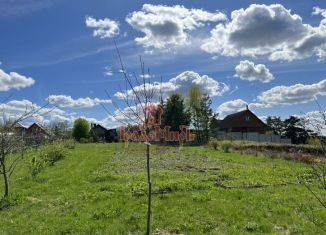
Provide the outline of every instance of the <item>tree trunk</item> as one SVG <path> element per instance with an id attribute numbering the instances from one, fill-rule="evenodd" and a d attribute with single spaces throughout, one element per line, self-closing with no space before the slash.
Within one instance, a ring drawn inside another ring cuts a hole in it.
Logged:
<path id="1" fill-rule="evenodd" d="M 148 203 L 147 220 L 147 230 L 146 234 L 149 235 L 150 235 L 151 213 L 151 209 L 152 191 L 151 179 L 150 172 L 150 149 L 149 143 L 146 143 L 146 149 L 147 167 L 147 171 L 148 189 Z"/>
<path id="2" fill-rule="evenodd" d="M 4 197 L 8 197 L 9 195 L 9 178 L 6 171 L 6 167 L 5 167 L 4 163 L 1 163 L 2 167 L 2 171 L 4 172 L 2 172 L 4 179 L 5 188 Z"/>

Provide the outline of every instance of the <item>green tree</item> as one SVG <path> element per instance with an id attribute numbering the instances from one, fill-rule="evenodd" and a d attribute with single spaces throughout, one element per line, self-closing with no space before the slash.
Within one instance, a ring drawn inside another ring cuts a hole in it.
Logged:
<path id="1" fill-rule="evenodd" d="M 294 144 L 305 144 L 307 141 L 311 132 L 312 131 L 307 130 L 303 124 L 302 120 L 299 118 L 292 116 L 291 115 L 288 119 L 284 120 L 284 136 L 291 139 L 291 142 Z"/>
<path id="2" fill-rule="evenodd" d="M 219 114 L 215 113 L 211 120 L 210 125 L 210 136 L 216 138 L 218 137 L 219 126 L 220 120 L 217 119 L 218 115 Z"/>
<path id="3" fill-rule="evenodd" d="M 209 139 L 210 129 L 210 123 L 212 119 L 215 115 L 210 107 L 212 102 L 209 96 L 205 94 L 202 94 L 198 86 L 196 85 L 192 85 L 194 86 L 191 86 L 188 92 L 188 102 L 189 108 L 191 113 L 192 123 L 196 131 L 196 135 L 197 143 L 207 143 Z"/>
<path id="4" fill-rule="evenodd" d="M 191 117 L 189 110 L 186 107 L 183 97 L 179 94 L 171 94 L 164 105 L 164 111 L 162 117 L 162 126 L 171 126 L 171 130 L 176 131 L 180 130 L 179 126 L 182 125 L 190 125 Z"/>
<path id="5" fill-rule="evenodd" d="M 195 129 L 196 133 L 197 144 L 202 142 L 201 129 L 201 124 L 200 122 L 202 118 L 201 115 L 202 98 L 202 94 L 198 86 L 196 85 L 192 85 L 189 90 L 188 93 L 188 97 L 187 101 L 188 101 L 189 108 L 191 115 L 192 123 Z"/>
<path id="6" fill-rule="evenodd" d="M 284 131 L 284 123 L 281 119 L 280 117 L 273 116 L 269 116 L 268 118 L 267 116 L 266 122 L 269 127 L 270 127 L 274 134 L 282 136 Z"/>
<path id="7" fill-rule="evenodd" d="M 88 138 L 90 129 L 90 125 L 89 125 L 88 121 L 82 118 L 80 118 L 75 120 L 72 133 L 73 137 L 78 141 L 80 141 L 81 138 Z"/>
<path id="8" fill-rule="evenodd" d="M 205 143 L 206 143 L 209 141 L 210 129 L 210 124 L 213 118 L 217 118 L 215 117 L 217 116 L 210 107 L 212 102 L 209 96 L 210 95 L 203 95 L 200 101 L 200 112 L 199 121 L 202 132 L 203 133 L 201 141 Z"/>

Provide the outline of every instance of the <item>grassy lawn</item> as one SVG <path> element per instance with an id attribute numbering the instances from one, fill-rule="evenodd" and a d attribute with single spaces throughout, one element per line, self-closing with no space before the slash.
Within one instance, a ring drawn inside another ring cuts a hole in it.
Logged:
<path id="1" fill-rule="evenodd" d="M 296 184 L 296 176 L 310 173 L 310 166 L 299 162 L 244 155 L 236 153 L 225 153 L 202 147 L 173 147 L 151 146 L 152 161 L 153 199 L 153 233 L 158 234 L 307 234 L 324 234 L 324 232 L 315 226 L 310 220 L 311 215 L 309 208 L 313 208 L 314 215 L 319 222 L 326 221 L 326 214 L 305 187 Z M 68 156 L 51 167 L 47 167 L 35 178 L 31 177 L 28 168 L 29 159 L 24 160 L 11 178 L 11 189 L 14 194 L 19 196 L 20 200 L 18 204 L 0 211 L 0 234 L 143 234 L 146 226 L 147 199 L 146 194 L 145 144 L 130 144 L 127 150 L 120 144 L 78 144 L 74 150 L 69 150 Z M 241 188 L 249 185 L 270 185 L 263 188 Z M 217 187 L 216 182 L 225 186 L 232 186 L 236 188 L 228 189 Z M 3 182 L 0 178 L 0 193 L 3 194 Z"/>

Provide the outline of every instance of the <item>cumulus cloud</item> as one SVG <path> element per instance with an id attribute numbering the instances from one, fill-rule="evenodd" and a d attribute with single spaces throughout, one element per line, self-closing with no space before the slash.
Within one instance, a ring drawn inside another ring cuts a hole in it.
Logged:
<path id="1" fill-rule="evenodd" d="M 140 122 L 139 117 L 143 116 L 142 110 L 140 105 L 136 106 L 132 106 L 119 109 L 116 109 L 116 110 L 101 121 L 105 126 L 110 127 L 125 126 L 129 124 L 134 125 L 139 124 Z"/>
<path id="2" fill-rule="evenodd" d="M 241 111 L 247 108 L 247 104 L 250 110 L 254 110 L 258 109 L 269 108 L 272 106 L 268 104 L 256 103 L 248 103 L 241 99 L 236 99 L 234 100 L 228 101 L 221 104 L 217 109 L 217 113 L 219 114 L 219 118 L 223 118 L 228 115 L 233 113 Z"/>
<path id="3" fill-rule="evenodd" d="M 135 38 L 135 41 L 147 48 L 150 47 L 161 49 L 166 48 L 169 46 L 182 46 L 188 44 L 189 32 L 205 25 L 205 22 L 214 22 L 227 20 L 227 18 L 223 13 L 217 12 L 208 12 L 201 9 L 188 9 L 181 5 L 171 6 L 160 5 L 144 4 L 141 11 L 137 11 L 133 12 L 126 17 L 126 21 L 135 29 L 145 34 L 144 36 Z"/>
<path id="4" fill-rule="evenodd" d="M 245 109 L 248 104 L 244 101 L 241 99 L 237 99 L 233 100 L 225 102 L 218 107 L 217 110 L 218 115 L 219 113 L 219 118 L 223 118 L 228 115 L 232 113 L 234 113 Z"/>
<path id="5" fill-rule="evenodd" d="M 256 80 L 260 81 L 264 83 L 268 83 L 274 79 L 274 77 L 268 68 L 263 64 L 256 64 L 255 66 L 254 62 L 253 62 L 246 60 L 244 61 L 240 61 L 240 64 L 235 67 L 236 72 L 235 76 L 238 77 L 243 80 L 252 81 L 256 81 Z"/>
<path id="6" fill-rule="evenodd" d="M 0 106 L 1 120 L 5 119 L 6 120 L 15 120 L 26 114 L 26 113 L 33 114 L 29 119 L 24 121 L 31 121 L 43 123 L 44 122 L 49 122 L 55 120 L 66 120 L 67 118 L 65 112 L 65 111 L 55 107 L 42 107 L 28 100 L 24 99 L 25 100 L 12 100 L 6 103 L 0 104 Z"/>
<path id="7" fill-rule="evenodd" d="M 107 38 L 111 38 L 119 34 L 119 24 L 117 21 L 111 20 L 107 18 L 96 20 L 95 18 L 88 16 L 85 22 L 87 27 L 94 28 L 93 35 L 94 37 Z"/>
<path id="8" fill-rule="evenodd" d="M 21 75 L 15 72 L 10 72 L 9 74 L 4 71 L 1 68 L 0 71 L 0 91 L 7 91 L 11 89 L 18 89 L 27 87 L 32 86 L 35 82 L 32 78 Z"/>
<path id="9" fill-rule="evenodd" d="M 177 76 L 169 80 L 170 81 L 160 83 L 156 82 L 147 86 L 147 90 L 152 90 L 159 95 L 160 91 L 165 99 L 169 94 L 174 93 L 180 93 L 186 95 L 189 89 L 192 85 L 197 85 L 202 93 L 210 95 L 211 97 L 216 96 L 220 96 L 229 90 L 229 86 L 224 83 L 216 81 L 216 80 L 206 75 L 202 75 L 202 76 L 195 72 L 191 71 L 185 71 Z M 133 90 L 128 90 L 123 92 L 118 92 L 114 95 L 121 99 L 128 97 L 133 97 Z M 137 93 L 140 93 L 144 90 L 143 86 L 136 86 L 134 89 Z"/>
<path id="10" fill-rule="evenodd" d="M 321 82 L 308 85 L 301 84 L 297 84 L 290 86 L 277 86 L 270 89 L 259 94 L 257 98 L 258 102 L 252 103 L 248 103 L 241 99 L 239 99 L 228 101 L 222 104 L 217 108 L 217 112 L 219 113 L 219 117 L 224 117 L 229 114 L 240 111 L 246 108 L 247 104 L 251 110 L 259 109 L 270 108 L 274 106 L 281 105 L 290 105 L 302 103 L 307 103 L 315 100 L 317 96 L 326 96 L 326 80 L 319 81 Z"/>
<path id="11" fill-rule="evenodd" d="M 289 105 L 301 103 L 306 103 L 314 100 L 316 96 L 320 95 L 321 96 L 326 96 L 326 80 L 319 81 L 321 82 L 308 85 L 301 84 L 297 84 L 290 86 L 277 86 L 263 92 L 257 97 L 259 101 L 271 105 Z"/>
<path id="12" fill-rule="evenodd" d="M 280 4 L 265 5 L 252 4 L 248 8 L 236 10 L 231 13 L 231 21 L 223 24 L 218 24 L 211 32 L 211 37 L 204 42 L 202 49 L 209 53 L 227 56 L 246 56 L 269 55 L 270 60 L 283 60 L 290 61 L 307 58 L 314 55 L 322 59 L 326 56 L 326 22 L 324 18 L 318 27 L 314 27 L 308 24 L 303 24 L 302 19 L 299 15 L 293 13 Z M 321 14 L 319 9 L 314 12 Z"/>
<path id="13" fill-rule="evenodd" d="M 60 107 L 79 108 L 87 108 L 96 106 L 102 104 L 108 104 L 113 102 L 111 100 L 107 100 L 95 98 L 88 98 L 90 97 L 74 99 L 70 96 L 62 95 L 51 95 L 46 99 L 50 102 L 49 103 L 56 105 Z"/>

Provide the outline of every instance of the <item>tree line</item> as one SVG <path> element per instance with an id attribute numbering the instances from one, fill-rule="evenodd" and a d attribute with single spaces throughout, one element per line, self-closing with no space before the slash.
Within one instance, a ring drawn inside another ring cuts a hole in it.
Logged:
<path id="1" fill-rule="evenodd" d="M 320 139 L 321 138 L 317 138 L 318 134 L 313 131 L 309 128 L 307 124 L 309 124 L 305 119 L 298 117 L 294 116 L 290 116 L 289 118 L 282 120 L 281 117 L 272 116 L 268 116 L 266 120 L 266 123 L 269 127 L 273 134 L 278 135 L 285 138 L 289 138 L 293 144 L 307 144 Z"/>

